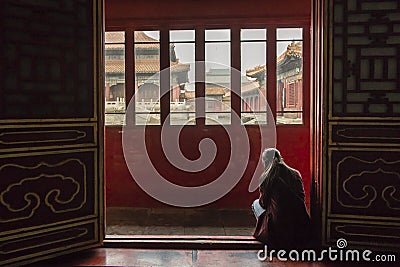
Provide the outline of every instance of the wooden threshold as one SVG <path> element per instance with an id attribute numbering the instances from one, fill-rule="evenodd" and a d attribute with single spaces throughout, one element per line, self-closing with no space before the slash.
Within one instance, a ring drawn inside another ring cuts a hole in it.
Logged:
<path id="1" fill-rule="evenodd" d="M 212 236 L 168 235 L 106 235 L 103 246 L 107 248 L 137 248 L 170 249 L 203 249 L 236 250 L 256 250 L 263 249 L 263 244 L 250 236 Z"/>

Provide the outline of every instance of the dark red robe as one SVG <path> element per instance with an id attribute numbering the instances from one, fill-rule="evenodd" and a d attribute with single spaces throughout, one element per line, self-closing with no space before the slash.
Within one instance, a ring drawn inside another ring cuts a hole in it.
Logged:
<path id="1" fill-rule="evenodd" d="M 302 179 L 299 172 L 289 167 L 283 163 L 278 163 L 278 169 L 272 183 L 266 193 L 264 183 L 260 187 L 260 195 L 259 200 L 260 204 L 266 211 L 259 216 L 254 234 L 254 237 L 265 244 L 270 248 L 279 249 L 291 249 L 309 247 L 313 239 L 312 234 L 311 220 L 306 208 L 304 201 L 305 194 Z"/>

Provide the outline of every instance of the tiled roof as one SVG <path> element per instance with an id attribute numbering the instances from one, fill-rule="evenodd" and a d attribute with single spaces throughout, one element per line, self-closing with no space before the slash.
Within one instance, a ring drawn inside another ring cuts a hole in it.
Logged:
<path id="1" fill-rule="evenodd" d="M 159 41 L 147 35 L 142 31 L 135 31 L 134 34 L 134 41 L 137 42 L 157 42 Z"/>
<path id="2" fill-rule="evenodd" d="M 135 44 L 135 48 L 148 49 L 159 49 L 159 41 L 147 35 L 142 31 L 135 31 L 134 36 L 134 42 L 140 44 Z"/>
<path id="3" fill-rule="evenodd" d="M 135 42 L 136 42 L 140 43 L 134 45 L 138 48 L 146 49 L 155 48 L 159 48 L 158 40 L 155 39 L 145 34 L 144 32 L 140 31 L 135 31 Z M 124 48 L 125 38 L 124 32 L 106 32 L 105 35 L 105 43 L 107 44 L 118 43 L 122 43 L 117 45 L 112 45 L 113 50 L 114 49 L 120 49 Z"/>
<path id="4" fill-rule="evenodd" d="M 225 95 L 225 91 L 224 88 L 220 87 L 206 87 L 205 94 L 208 95 Z"/>
<path id="5" fill-rule="evenodd" d="M 257 75 L 262 72 L 265 72 L 266 70 L 266 65 L 261 66 L 259 65 L 252 69 L 248 70 L 246 70 L 246 75 L 250 77 L 253 77 Z"/>
<path id="6" fill-rule="evenodd" d="M 224 88 L 220 87 L 207 87 L 206 90 L 206 96 L 215 95 L 222 95 L 222 96 L 226 94 Z M 195 91 L 185 91 L 185 98 L 187 99 L 191 99 L 195 98 Z"/>
<path id="7" fill-rule="evenodd" d="M 158 43 L 138 43 L 140 44 L 135 44 L 135 50 L 136 48 L 145 49 L 159 49 L 159 47 L 160 47 Z"/>
<path id="8" fill-rule="evenodd" d="M 302 56 L 302 42 L 291 42 L 293 43 L 289 44 L 285 52 L 280 55 L 277 59 L 277 62 L 278 64 L 283 61 L 283 59 L 287 56 L 292 56 L 301 58 Z"/>
<path id="9" fill-rule="evenodd" d="M 277 63 L 279 64 L 280 63 L 284 60 L 286 56 L 293 56 L 301 58 L 302 56 L 302 43 L 300 42 L 294 42 L 290 44 L 289 44 L 285 52 L 280 55 L 277 59 Z M 261 72 L 265 72 L 266 70 L 266 65 L 262 65 L 264 66 L 256 66 L 255 68 L 248 70 L 246 70 L 246 75 L 250 77 L 254 77 Z"/>
<path id="10" fill-rule="evenodd" d="M 135 71 L 138 73 L 156 73 L 160 71 L 160 65 L 159 60 L 136 60 L 135 63 Z M 106 60 L 105 65 L 105 69 L 106 73 L 123 73 L 125 69 L 125 61 L 123 60 Z M 172 64 L 171 71 L 174 72 L 180 72 L 189 71 L 190 69 L 190 64 L 179 64 L 172 62 L 170 63 Z"/>
<path id="11" fill-rule="evenodd" d="M 105 48 L 106 52 L 108 50 L 121 50 L 125 49 L 125 44 L 105 44 Z"/>
<path id="12" fill-rule="evenodd" d="M 159 60 L 136 60 L 135 63 L 135 69 L 136 73 L 156 73 L 160 71 L 160 64 Z"/>
<path id="13" fill-rule="evenodd" d="M 105 35 L 105 43 L 124 43 L 125 41 L 125 36 L 124 32 L 119 31 L 117 32 L 106 32 Z"/>
<path id="14" fill-rule="evenodd" d="M 139 73 L 155 73 L 159 71 L 160 71 L 160 64 L 159 60 L 136 60 L 135 63 L 135 71 Z M 170 70 L 173 72 L 180 72 L 189 71 L 190 69 L 190 64 L 179 64 L 172 62 L 171 61 L 171 66 Z"/>
<path id="15" fill-rule="evenodd" d="M 123 73 L 125 69 L 125 67 L 124 60 L 106 60 L 105 65 L 105 72 L 108 73 Z"/>

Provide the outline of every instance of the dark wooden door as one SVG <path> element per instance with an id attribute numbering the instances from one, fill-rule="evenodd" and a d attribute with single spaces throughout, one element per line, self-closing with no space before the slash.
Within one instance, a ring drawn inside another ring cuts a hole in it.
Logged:
<path id="1" fill-rule="evenodd" d="M 0 48 L 0 264 L 22 263 L 51 257 L 100 245 L 103 236 L 102 221 L 103 194 L 102 169 L 102 142 L 103 144 L 102 99 L 102 0 L 47 0 L 43 1 L 13 0 L 2 0 L 0 4 L 0 26 L 2 30 Z"/>
<path id="2" fill-rule="evenodd" d="M 320 23 L 318 31 L 325 34 L 324 45 L 320 47 L 326 54 L 321 68 L 326 87 L 322 86 L 326 92 L 324 96 L 328 109 L 323 111 L 326 129 L 324 139 L 325 148 L 323 158 L 325 165 L 322 193 L 323 228 L 322 235 L 325 245 L 334 245 L 339 238 L 347 239 L 349 246 L 373 249 L 399 250 L 400 228 L 400 153 L 399 140 L 400 110 L 400 82 L 399 78 L 400 60 L 399 18 L 400 2 L 394 0 L 386 2 L 353 0 L 314 1 L 324 4 L 325 15 L 319 14 Z M 320 6 L 316 5 L 316 12 L 321 11 Z"/>

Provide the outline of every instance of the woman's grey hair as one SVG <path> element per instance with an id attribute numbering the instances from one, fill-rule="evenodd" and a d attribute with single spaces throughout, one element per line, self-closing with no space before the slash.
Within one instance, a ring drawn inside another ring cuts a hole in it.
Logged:
<path id="1" fill-rule="evenodd" d="M 266 169 L 270 167 L 275 159 L 277 162 L 281 162 L 282 160 L 282 158 L 280 152 L 275 148 L 267 148 L 269 149 L 265 149 L 262 154 L 262 161 Z"/>
<path id="2" fill-rule="evenodd" d="M 275 178 L 279 163 L 283 163 L 283 160 L 280 153 L 277 149 L 273 148 L 268 148 L 263 151 L 262 156 L 262 161 L 264 165 L 265 169 L 263 173 L 260 178 L 260 186 L 261 184 L 263 186 L 262 191 L 263 189 L 266 193 L 272 185 Z"/>

